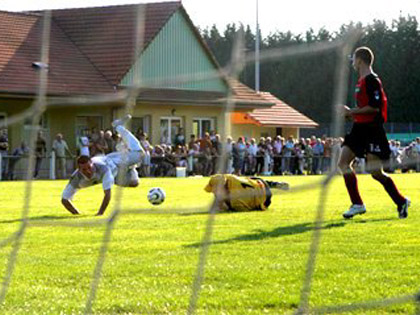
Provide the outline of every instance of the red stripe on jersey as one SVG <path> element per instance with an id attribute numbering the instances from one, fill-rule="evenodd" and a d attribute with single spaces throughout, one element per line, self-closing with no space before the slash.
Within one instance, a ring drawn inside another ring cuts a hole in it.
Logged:
<path id="1" fill-rule="evenodd" d="M 355 114 L 353 117 L 355 123 L 363 123 L 382 122 L 382 123 L 387 121 L 387 98 L 382 85 L 381 81 L 376 76 L 376 80 L 378 80 L 379 86 L 379 94 L 374 96 L 380 98 L 381 102 L 380 103 L 380 113 L 366 114 Z M 356 87 L 355 94 L 355 98 L 357 102 L 357 107 L 362 108 L 369 105 L 373 107 L 372 104 L 369 104 L 369 96 L 367 92 L 366 77 L 363 77 L 358 80 Z"/>

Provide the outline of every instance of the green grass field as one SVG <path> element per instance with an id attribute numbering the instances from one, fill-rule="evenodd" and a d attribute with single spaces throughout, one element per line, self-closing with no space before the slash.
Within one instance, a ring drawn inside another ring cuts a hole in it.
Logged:
<path id="1" fill-rule="evenodd" d="M 122 208 L 127 209 L 144 209 L 142 213 L 122 213 L 115 226 L 93 308 L 94 314 L 185 314 L 188 306 L 200 251 L 200 244 L 208 216 L 202 213 L 212 201 L 212 196 L 203 191 L 207 178 L 186 179 L 143 179 L 139 188 L 123 189 Z M 298 305 L 320 192 L 317 184 L 321 177 L 281 177 L 291 184 L 292 190 L 273 197 L 273 204 L 267 212 L 221 213 L 216 216 L 214 231 L 198 306 L 197 314 L 276 314 L 293 313 Z M 420 288 L 420 173 L 392 176 L 403 193 L 411 197 L 412 203 L 407 220 L 398 220 L 395 206 L 380 185 L 368 176 L 359 176 L 359 186 L 368 209 L 367 214 L 346 221 L 340 215 L 350 205 L 342 178 L 334 179 L 329 190 L 320 249 L 314 274 L 310 304 L 314 307 L 382 299 L 417 292 Z M 88 188 L 76 195 L 75 203 L 84 215 L 73 218 L 60 204 L 61 192 L 67 182 L 61 181 L 38 181 L 33 183 L 33 192 L 29 216 L 30 227 L 26 230 L 6 299 L 0 310 L 0 314 L 76 314 L 83 313 L 106 226 L 59 226 L 65 222 L 78 223 L 95 222 L 102 219 L 94 216 L 99 207 L 102 197 L 101 187 Z M 0 238 L 5 239 L 20 227 L 25 182 L 0 182 Z M 406 314 L 415 312 L 415 303 L 405 303 L 353 314 Z M 167 192 L 167 199 L 163 205 L 156 207 L 149 206 L 146 197 L 147 191 L 154 186 L 162 187 Z M 0 249 L 0 275 L 4 276 L 12 245 L 8 245 Z M 293 187 L 312 183 L 314 190 L 293 192 Z M 117 193 L 114 188 L 113 201 L 105 215 L 112 213 Z M 159 213 L 160 209 L 174 213 Z M 176 213 L 181 207 L 183 214 Z"/>

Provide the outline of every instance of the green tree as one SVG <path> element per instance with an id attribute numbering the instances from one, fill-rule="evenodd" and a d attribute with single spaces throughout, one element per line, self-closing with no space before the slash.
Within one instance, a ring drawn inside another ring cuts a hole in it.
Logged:
<path id="1" fill-rule="evenodd" d="M 295 45 L 302 45 L 320 42 L 327 42 L 345 37 L 352 30 L 363 27 L 363 34 L 356 46 L 365 45 L 371 47 L 375 54 L 374 69 L 381 78 L 389 99 L 389 121 L 402 123 L 413 122 L 420 122 L 420 101 L 417 95 L 417 90 L 420 85 L 420 59 L 418 55 L 420 51 L 420 37 L 419 24 L 414 16 L 400 16 L 389 25 L 385 21 L 375 20 L 365 27 L 360 23 L 343 24 L 337 31 L 332 32 L 323 28 L 317 31 L 310 29 L 303 34 L 294 34 L 289 31 L 271 33 L 261 40 L 261 50 L 286 48 Z M 334 51 L 320 53 L 262 62 L 261 67 L 261 89 L 270 92 L 318 122 L 327 124 L 331 122 L 333 112 L 331 107 L 333 100 L 337 55 Z M 224 66 L 229 63 L 234 42 L 239 30 L 244 30 L 246 52 L 253 52 L 255 45 L 255 35 L 249 25 L 245 27 L 229 23 L 221 35 L 215 26 L 202 32 L 204 37 L 220 64 Z M 241 81 L 254 88 L 255 69 L 254 64 L 250 62 L 244 69 L 240 77 Z M 353 106 L 354 100 L 354 87 L 357 81 L 357 76 L 352 70 L 349 77 L 347 103 Z"/>

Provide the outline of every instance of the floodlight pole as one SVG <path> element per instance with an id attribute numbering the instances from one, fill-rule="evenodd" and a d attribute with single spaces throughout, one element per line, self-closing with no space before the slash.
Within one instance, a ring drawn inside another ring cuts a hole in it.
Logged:
<path id="1" fill-rule="evenodd" d="M 255 90 L 256 92 L 260 92 L 260 39 L 259 18 L 259 0 L 256 0 L 256 31 L 255 52 Z"/>

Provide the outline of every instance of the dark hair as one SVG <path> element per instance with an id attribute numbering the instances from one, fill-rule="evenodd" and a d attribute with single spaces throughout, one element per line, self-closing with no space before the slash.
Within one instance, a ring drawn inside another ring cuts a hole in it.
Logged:
<path id="1" fill-rule="evenodd" d="M 85 155 L 82 155 L 78 157 L 77 160 L 77 165 L 84 164 L 85 164 L 91 161 L 90 157 Z"/>
<path id="2" fill-rule="evenodd" d="M 360 47 L 355 50 L 354 55 L 355 59 L 359 58 L 365 63 L 371 67 L 374 61 L 374 55 L 371 49 L 365 46 L 362 47 Z"/>

